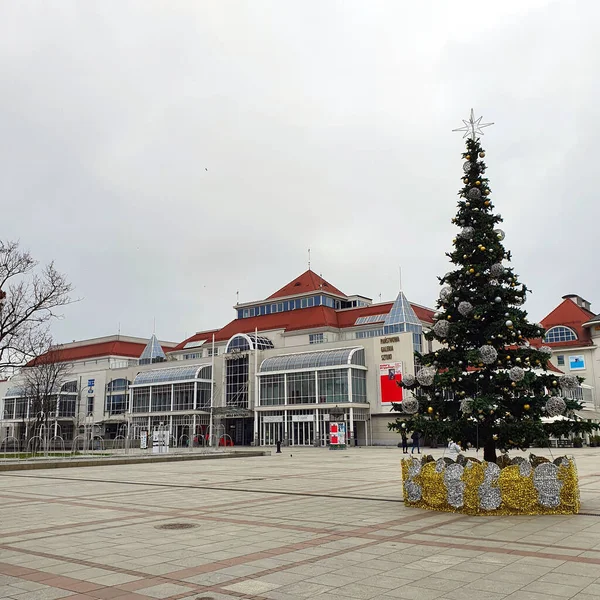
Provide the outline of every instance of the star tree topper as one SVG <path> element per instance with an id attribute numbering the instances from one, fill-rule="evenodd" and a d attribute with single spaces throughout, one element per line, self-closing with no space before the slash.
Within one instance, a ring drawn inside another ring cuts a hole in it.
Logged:
<path id="1" fill-rule="evenodd" d="M 474 140 L 480 135 L 484 135 L 481 129 L 489 126 L 495 123 L 481 123 L 482 117 L 475 119 L 473 109 L 471 109 L 470 118 L 469 120 L 463 120 L 464 126 L 453 130 L 455 132 L 465 132 L 463 138 L 469 137 Z"/>

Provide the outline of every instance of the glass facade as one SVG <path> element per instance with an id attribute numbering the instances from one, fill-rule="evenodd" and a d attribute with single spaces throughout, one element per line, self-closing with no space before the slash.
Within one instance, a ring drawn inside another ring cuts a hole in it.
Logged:
<path id="1" fill-rule="evenodd" d="M 123 414 L 127 412 L 128 402 L 127 392 L 130 382 L 124 378 L 120 378 L 111 381 L 107 384 L 105 402 L 105 412 L 111 415 Z"/>
<path id="2" fill-rule="evenodd" d="M 271 340 L 263 336 L 260 336 L 253 334 L 236 334 L 230 339 L 224 352 L 229 353 L 233 351 L 243 352 L 256 349 L 259 350 L 270 349 L 275 348 Z"/>
<path id="3" fill-rule="evenodd" d="M 299 404 L 316 403 L 316 380 L 313 372 L 309 372 L 291 373 L 287 374 L 287 388 L 288 404 Z"/>
<path id="4" fill-rule="evenodd" d="M 287 300 L 285 301 L 267 303 L 252 307 L 240 308 L 236 311 L 239 319 L 290 311 L 305 308 L 309 308 L 317 306 L 325 306 L 336 309 L 347 308 L 364 305 L 365 303 L 356 301 L 348 302 L 323 295 L 316 295 L 307 297 Z"/>
<path id="5" fill-rule="evenodd" d="M 365 357 L 363 348 L 353 347 L 355 348 L 348 348 L 310 352 L 278 356 L 265 359 L 260 366 L 259 372 L 293 371 L 323 367 L 340 366 L 353 364 L 363 366 L 365 365 Z"/>
<path id="6" fill-rule="evenodd" d="M 319 402 L 324 403 L 344 403 L 349 402 L 349 391 L 348 387 L 349 383 L 348 373 L 348 369 L 337 369 L 333 370 L 318 371 Z"/>
<path id="7" fill-rule="evenodd" d="M 133 385 L 147 385 L 161 383 L 199 379 L 211 378 L 211 364 L 205 365 L 195 365 L 158 369 L 139 373 L 134 379 Z"/>
<path id="8" fill-rule="evenodd" d="M 260 391 L 261 405 L 266 406 L 284 405 L 285 401 L 285 375 L 281 374 L 276 375 L 267 375 L 260 378 Z"/>
<path id="9" fill-rule="evenodd" d="M 249 362 L 248 355 L 240 357 L 226 360 L 226 377 L 225 381 L 226 391 L 226 406 L 231 407 L 248 408 L 248 390 L 249 368 Z"/>

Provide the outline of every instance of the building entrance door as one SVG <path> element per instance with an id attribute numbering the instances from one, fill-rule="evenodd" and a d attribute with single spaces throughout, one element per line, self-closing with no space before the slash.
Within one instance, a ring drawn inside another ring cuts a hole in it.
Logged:
<path id="1" fill-rule="evenodd" d="M 293 446 L 309 446 L 313 445 L 314 439 L 314 422 L 292 422 L 292 439 L 291 441 Z"/>
<path id="2" fill-rule="evenodd" d="M 262 434 L 260 442 L 261 445 L 276 445 L 277 441 L 283 442 L 283 423 L 266 423 L 262 422 Z"/>

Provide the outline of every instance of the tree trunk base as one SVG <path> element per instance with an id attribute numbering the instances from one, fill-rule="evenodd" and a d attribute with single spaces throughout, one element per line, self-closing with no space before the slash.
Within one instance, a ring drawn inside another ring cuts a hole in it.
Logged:
<path id="1" fill-rule="evenodd" d="M 496 446 L 494 440 L 489 440 L 484 445 L 484 461 L 496 463 L 497 458 L 496 451 Z"/>

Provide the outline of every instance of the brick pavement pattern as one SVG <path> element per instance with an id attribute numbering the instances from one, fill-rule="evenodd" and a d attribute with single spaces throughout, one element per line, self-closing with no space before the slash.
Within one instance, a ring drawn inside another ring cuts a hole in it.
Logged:
<path id="1" fill-rule="evenodd" d="M 309 448 L 293 448 L 279 455 L 231 460 L 147 464 L 0 473 L 0 597 L 13 600 L 94 599 L 141 600 L 219 600 L 245 598 L 260 600 L 296 600 L 333 595 L 338 599 L 406 600 L 454 600 L 459 597 L 493 600 L 599 599 L 600 593 L 600 449 L 575 449 L 582 497 L 582 514 L 573 516 L 479 517 L 425 511 L 403 506 L 400 473 L 401 451 L 388 448 L 354 448 L 338 452 Z"/>

